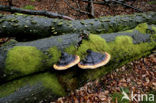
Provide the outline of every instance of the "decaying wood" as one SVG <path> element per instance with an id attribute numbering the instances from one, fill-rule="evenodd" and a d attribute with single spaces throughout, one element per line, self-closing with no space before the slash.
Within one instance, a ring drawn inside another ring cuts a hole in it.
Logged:
<path id="1" fill-rule="evenodd" d="M 52 18 L 60 18 L 70 20 L 75 20 L 73 18 L 63 15 L 51 12 L 40 10 L 31 10 L 19 8 L 11 6 L 6 6 L 0 5 L 0 10 L 3 11 L 13 12 L 16 13 L 14 12 L 18 13 L 22 13 L 32 15 L 37 15 L 44 16 Z"/>
<path id="2" fill-rule="evenodd" d="M 122 2 L 117 0 L 111 0 L 107 1 L 103 0 L 105 1 L 95 1 L 93 2 L 94 4 L 107 5 L 112 2 L 118 4 L 122 5 L 126 7 L 131 8 L 137 11 L 142 12 L 143 12 L 141 9 L 137 8 Z M 87 0 L 83 0 L 83 2 L 92 2 L 88 0 Z"/>
<path id="3" fill-rule="evenodd" d="M 16 37 L 17 40 L 32 40 L 40 38 L 47 37 L 53 35 L 53 36 L 60 35 L 68 33 L 79 33 L 83 30 L 86 30 L 90 32 L 91 33 L 99 34 L 104 33 L 108 33 L 121 31 L 126 30 L 133 28 L 137 25 L 144 22 L 156 24 L 156 12 L 149 12 L 145 13 L 141 13 L 130 15 L 126 15 L 110 17 L 104 17 L 92 19 L 82 20 L 69 21 L 65 20 L 48 18 L 44 17 L 33 16 L 23 15 L 1 15 L 0 18 L 0 37 L 7 37 L 5 36 L 12 37 Z"/>

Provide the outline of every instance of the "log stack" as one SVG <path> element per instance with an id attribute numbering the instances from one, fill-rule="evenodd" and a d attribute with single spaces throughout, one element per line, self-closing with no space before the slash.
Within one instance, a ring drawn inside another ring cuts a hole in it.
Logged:
<path id="1" fill-rule="evenodd" d="M 11 103 L 30 102 L 47 102 L 50 100 L 54 100 L 59 97 L 67 95 L 69 91 L 76 89 L 83 85 L 88 81 L 94 80 L 119 67 L 129 62 L 142 57 L 150 54 L 152 50 L 156 48 L 156 19 L 154 19 L 156 16 L 156 12 L 149 12 L 151 13 L 146 13 L 123 16 L 105 17 L 97 19 L 92 19 L 81 21 L 74 21 L 56 20 L 43 17 L 24 16 L 6 15 L 1 16 L 0 20 L 2 20 L 0 27 L 1 32 L 0 37 L 5 36 L 16 37 L 16 40 L 11 40 L 4 44 L 0 48 L 0 103 L 4 103 L 7 102 Z M 109 53 L 111 56 L 110 62 L 104 66 L 98 68 L 93 70 L 88 69 L 84 70 L 80 69 L 77 65 L 64 71 L 60 71 L 54 70 L 53 66 L 59 59 L 62 52 L 66 52 L 70 54 L 78 55 L 81 60 L 87 55 L 86 51 L 89 49 L 99 53 Z M 81 30 L 85 30 L 89 31 L 86 38 L 83 38 L 82 35 Z M 16 20 L 12 20 L 8 18 L 16 18 Z M 34 19 L 36 23 L 31 23 Z M 12 24 L 18 24 L 17 26 L 13 26 Z M 68 22 L 72 26 L 70 28 Z M 28 41 L 26 40 L 33 40 L 34 41 Z M 57 34 L 53 33 L 57 31 Z M 27 42 L 23 42 L 22 39 L 25 41 Z M 51 37 L 45 38 L 47 36 Z M 34 37 L 30 39 L 30 37 Z"/>

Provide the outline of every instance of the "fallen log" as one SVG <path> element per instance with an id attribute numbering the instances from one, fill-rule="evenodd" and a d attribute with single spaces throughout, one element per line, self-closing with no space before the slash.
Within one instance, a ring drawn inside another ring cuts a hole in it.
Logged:
<path id="1" fill-rule="evenodd" d="M 96 43 L 92 45 L 87 47 L 83 47 L 84 41 L 89 42 L 87 40 L 83 40 L 80 36 L 79 34 L 69 34 L 51 37 L 34 41 L 28 42 L 13 42 L 11 41 L 7 43 L 0 47 L 0 74 L 1 72 L 0 78 L 0 82 L 4 82 L 15 78 L 31 74 L 37 72 L 46 70 L 53 67 L 52 66 L 59 58 L 61 50 L 62 51 L 70 51 L 70 53 L 75 53 L 83 57 L 87 49 L 94 47 L 95 44 L 98 47 L 94 50 L 103 52 L 104 51 L 108 51 L 110 54 L 115 52 L 110 51 L 113 49 L 118 49 L 122 47 L 116 47 L 109 48 L 108 45 L 111 46 L 113 45 L 110 42 L 114 41 L 114 45 L 118 45 L 115 41 L 117 37 L 125 39 L 127 39 L 126 44 L 128 41 L 132 46 L 131 42 L 137 45 L 137 44 L 142 43 L 141 45 L 148 45 L 148 43 L 155 33 L 155 26 L 153 25 L 148 25 L 146 23 L 138 25 L 135 29 L 134 29 L 127 31 L 117 33 L 107 34 L 102 34 L 98 36 L 94 36 L 90 35 L 91 39 L 91 41 Z M 96 41 L 96 38 L 100 40 L 104 40 L 102 44 L 98 44 L 99 41 Z M 132 38 L 134 42 L 132 42 L 130 38 Z M 123 38 L 125 37 L 123 36 L 129 36 L 127 37 Z M 83 44 L 78 44 L 81 42 Z M 154 46 L 150 46 L 151 48 Z M 94 38 L 92 38 L 92 37 L 96 37 Z M 82 50 L 79 49 L 82 48 Z"/>
<path id="2" fill-rule="evenodd" d="M 23 79 L 15 80 L 13 81 L 0 86 L 0 92 L 1 90 L 0 97 L 0 103 L 26 103 L 30 102 L 37 103 L 41 101 L 44 102 L 51 102 L 48 100 L 54 100 L 61 96 L 64 96 L 66 94 L 63 87 L 60 85 L 58 81 L 56 76 L 54 74 L 48 73 L 41 73 L 43 74 L 39 74 L 32 76 L 21 78 Z"/>
<path id="3" fill-rule="evenodd" d="M 101 34 L 105 33 L 109 33 L 121 31 L 130 29 L 134 28 L 138 24 L 146 22 L 150 24 L 156 24 L 156 13 L 154 12 L 149 12 L 145 13 L 141 13 L 130 15 L 126 15 L 110 17 L 103 17 L 94 19 L 82 20 L 69 21 L 65 20 L 58 19 L 54 19 L 43 17 L 34 16 L 22 15 L 1 15 L 0 18 L 0 37 L 7 37 L 5 36 L 13 37 L 17 37 L 15 38 L 19 41 L 26 40 L 32 40 L 40 38 L 47 37 L 53 35 L 60 35 L 70 33 L 79 33 L 83 30 L 86 30 L 91 32 L 92 33 Z"/>
<path id="4" fill-rule="evenodd" d="M 30 42 L 21 42 L 11 41 L 5 44 L 1 47 L 0 48 L 0 82 L 4 82 L 4 81 L 8 80 L 25 75 L 40 71 L 44 71 L 49 68 L 53 66 L 48 64 L 47 63 L 46 59 L 50 60 L 51 63 L 55 63 L 58 58 L 59 54 L 58 50 L 62 50 L 72 45 L 78 45 L 78 43 L 81 39 L 78 34 L 66 34 L 68 35 L 63 35 L 54 37 L 50 37 L 45 39 L 38 40 Z M 10 53 L 14 55 L 13 57 L 11 57 L 9 61 L 12 62 L 12 61 L 16 61 L 15 65 L 10 65 L 10 62 L 6 63 L 7 57 L 7 55 L 8 57 Z M 48 50 L 53 53 L 53 52 L 57 52 L 54 54 L 49 54 L 47 50 Z M 56 60 L 54 60 L 55 56 L 57 57 Z M 11 53 L 11 52 L 9 53 L 9 51 L 14 51 Z M 48 58 L 51 58 L 51 60 L 49 59 Z M 7 67 L 8 69 L 8 70 L 6 69 Z M 51 56 L 53 57 L 48 57 Z M 23 62 L 20 61 L 22 60 Z M 15 55 L 14 54 L 15 52 Z M 20 59 L 17 59 L 18 58 Z M 4 78 L 6 79 L 3 79 Z"/>
<path id="5" fill-rule="evenodd" d="M 22 80 L 21 83 L 17 81 L 22 79 L 18 76 L 25 76 L 29 78 L 33 78 L 31 74 L 41 71 L 37 68 L 42 66 L 42 70 L 48 71 L 47 68 L 51 71 L 51 75 L 55 75 L 57 77 L 50 77 L 52 79 L 58 79 L 58 84 L 65 88 L 59 91 L 70 91 L 81 86 L 88 81 L 96 79 L 100 77 L 114 69 L 124 64 L 139 58 L 147 55 L 151 53 L 152 49 L 156 48 L 156 29 L 155 25 L 148 25 L 145 23 L 139 25 L 134 29 L 122 32 L 105 34 L 101 35 L 90 34 L 88 39 L 83 39 L 81 44 L 78 46 L 76 46 L 80 40 L 73 42 L 72 38 L 79 39 L 78 33 L 74 36 L 72 34 L 57 36 L 55 38 L 59 38 L 62 36 L 66 37 L 67 35 L 69 43 L 68 44 L 66 40 L 67 45 L 65 47 L 64 42 L 58 41 L 53 41 L 53 37 L 39 40 L 30 42 L 17 42 L 12 45 L 10 44 L 4 44 L 0 49 L 1 54 L 0 55 L 0 61 L 1 78 L 0 80 L 6 81 L 5 83 L 1 81 L 4 85 L 0 85 L 0 97 L 0 102 L 4 103 L 3 101 L 12 103 L 13 102 L 20 103 L 20 101 L 24 99 L 17 95 L 19 93 L 26 98 L 28 103 L 34 97 L 30 96 L 37 88 L 38 92 L 33 96 L 38 98 L 36 98 L 36 102 L 40 101 L 42 97 L 37 96 L 42 93 L 42 89 L 39 89 L 33 85 L 32 86 L 33 90 L 29 91 L 26 89 L 27 96 L 25 93 L 20 91 L 25 91 L 25 85 L 27 88 L 28 81 Z M 86 54 L 86 49 L 90 49 L 94 51 L 102 53 L 107 52 L 111 55 L 111 59 L 109 63 L 105 66 L 98 68 L 94 70 L 83 70 L 75 66 L 65 71 L 55 71 L 52 67 L 53 64 L 56 63 L 60 56 L 60 53 L 62 50 L 66 52 L 71 54 L 75 54 L 79 55 L 82 60 Z M 48 46 L 42 44 L 45 39 L 50 45 Z M 37 56 L 33 57 L 33 58 L 40 57 L 32 61 L 31 60 L 32 58 L 28 58 L 33 55 Z M 23 81 L 25 84 L 21 86 L 15 87 L 13 85 L 23 84 Z M 13 87 L 13 91 L 7 92 L 4 90 L 10 90 L 10 87 Z M 42 81 L 42 76 L 34 81 Z M 54 84 L 44 83 L 50 86 Z M 54 42 L 53 43 L 52 47 L 50 42 Z M 40 56 L 35 54 L 39 54 L 42 53 Z M 34 53 L 30 52 L 32 49 Z M 60 43 L 59 47 L 57 43 Z M 38 74 L 38 73 L 34 75 L 36 76 Z M 1 64 L 4 64 L 3 67 Z M 71 37 L 68 35 L 72 35 Z M 29 63 L 29 65 L 26 64 Z M 43 73 L 40 74 L 43 75 Z M 30 69 L 31 66 L 31 71 Z M 5 73 L 5 78 L 4 76 Z"/>

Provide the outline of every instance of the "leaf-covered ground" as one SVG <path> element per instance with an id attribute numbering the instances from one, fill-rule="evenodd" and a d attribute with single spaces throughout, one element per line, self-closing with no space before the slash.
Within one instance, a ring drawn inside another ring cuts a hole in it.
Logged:
<path id="1" fill-rule="evenodd" d="M 90 82 L 86 84 L 82 87 L 70 93 L 70 95 L 66 97 L 61 97 L 56 101 L 50 103 L 128 103 L 130 102 L 125 100 L 121 101 L 122 96 L 122 90 L 126 90 L 129 95 L 132 91 L 137 94 L 139 93 L 141 94 L 150 93 L 155 94 L 155 98 L 156 96 L 156 51 L 153 51 L 153 53 L 147 57 L 141 58 L 141 59 L 130 63 L 109 73 L 103 77 L 99 79 L 92 82 Z M 132 103 L 138 103 L 137 101 L 133 101 Z M 155 103 L 156 101 L 152 102 L 148 102 L 151 103 Z"/>
<path id="2" fill-rule="evenodd" d="M 14 6 L 26 9 L 39 10 L 45 10 L 61 14 L 69 16 L 75 19 L 88 19 L 88 15 L 84 14 L 85 13 L 80 13 L 79 10 L 83 11 L 87 11 L 87 7 L 88 3 L 87 2 L 83 2 L 83 0 L 12 0 Z M 98 4 L 94 4 L 94 7 L 95 17 L 105 16 L 112 15 L 129 14 L 131 14 L 139 11 L 134 10 L 134 9 L 123 6 L 119 4 L 113 3 L 109 3 L 107 4 L 100 5 Z M 125 3 L 134 7 L 140 9 L 144 12 L 149 11 L 156 11 L 156 1 L 154 0 L 119 0 L 122 1 L 126 1 L 123 3 Z M 0 5 L 8 5 L 8 3 L 4 1 L 7 1 L 8 0 L 0 0 Z M 77 11 L 71 8 L 72 7 L 78 9 Z M 103 0 L 93 0 L 96 1 L 105 1 Z M 65 2 L 63 1 L 67 1 L 69 2 L 68 4 Z M 70 4 L 71 7 L 69 7 Z M 107 1 L 109 0 L 105 0 Z"/>

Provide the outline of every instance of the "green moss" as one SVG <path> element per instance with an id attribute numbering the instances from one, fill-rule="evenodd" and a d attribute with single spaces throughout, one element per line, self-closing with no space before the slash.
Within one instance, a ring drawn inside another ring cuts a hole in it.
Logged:
<path id="1" fill-rule="evenodd" d="M 74 45 L 72 45 L 66 48 L 65 49 L 64 51 L 70 54 L 76 54 L 74 53 L 78 50 L 77 49 Z"/>
<path id="2" fill-rule="evenodd" d="M 23 8 L 25 9 L 34 10 L 36 8 L 32 5 L 27 5 Z"/>
<path id="3" fill-rule="evenodd" d="M 37 48 L 29 46 L 15 46 L 15 47 L 9 50 L 7 56 L 5 63 L 6 67 L 6 72 L 11 71 L 19 72 L 23 74 L 28 74 L 32 73 L 36 71 L 39 71 L 43 66 L 43 65 L 42 61 L 44 56 L 43 56 L 42 52 L 40 52 Z"/>
<path id="4" fill-rule="evenodd" d="M 152 31 L 153 29 L 156 35 L 156 25 L 152 25 Z"/>
<path id="5" fill-rule="evenodd" d="M 44 75 L 43 74 L 41 78 L 43 78 L 41 80 L 43 81 L 43 85 L 46 87 L 51 89 L 54 94 L 62 96 L 65 95 L 65 91 L 64 90 L 58 81 L 56 76 L 52 74 L 47 74 L 49 75 L 45 74 Z"/>
<path id="6" fill-rule="evenodd" d="M 14 13 L 14 15 L 24 15 L 26 14 L 20 13 Z"/>
<path id="7" fill-rule="evenodd" d="M 17 80 L 15 80 L 11 82 L 4 84 L 0 86 L 0 98 L 3 97 L 10 95 L 10 94 L 16 92 L 14 91 L 18 91 L 21 88 L 27 85 L 31 85 L 30 86 L 37 84 L 35 83 L 40 83 L 44 86 L 42 87 L 46 89 L 44 90 L 49 90 L 46 93 L 52 94 L 50 93 L 52 93 L 56 95 L 63 96 L 65 95 L 65 91 L 64 90 L 59 83 L 56 76 L 54 74 L 48 73 L 43 73 L 41 74 L 27 77 Z M 49 91 L 50 89 L 52 91 Z M 48 94 L 44 94 L 46 95 Z"/>
<path id="8" fill-rule="evenodd" d="M 127 32 L 134 32 L 132 31 L 136 30 L 143 34 L 146 34 L 147 31 L 146 31 L 148 28 L 148 24 L 146 23 L 142 23 L 138 25 L 133 29 L 124 31 Z M 151 26 L 154 27 L 151 29 L 154 30 L 153 28 L 155 28 L 156 30 L 155 26 Z"/>
<path id="9" fill-rule="evenodd" d="M 91 34 L 89 37 L 89 40 L 83 40 L 81 46 L 78 48 L 77 55 L 81 56 L 82 59 L 86 54 L 86 50 L 88 49 L 92 49 L 91 50 L 99 52 L 103 52 L 108 49 L 108 46 L 105 40 L 102 38 L 100 36 Z"/>
<path id="10" fill-rule="evenodd" d="M 58 50 L 57 47 L 53 47 L 48 49 L 48 53 L 50 57 L 49 57 L 47 62 L 48 66 L 52 66 L 52 64 L 56 63 L 59 59 L 61 55 L 61 51 Z"/>
<path id="11" fill-rule="evenodd" d="M 78 84 L 79 80 L 78 82 L 78 77 L 75 76 L 77 71 L 78 70 L 71 71 L 73 70 L 69 71 L 63 74 L 64 75 L 59 75 L 58 78 L 59 76 L 59 80 L 63 87 L 65 87 L 67 91 L 70 91 L 75 89 L 78 88 Z M 77 69 L 76 67 L 75 69 Z"/>
<path id="12" fill-rule="evenodd" d="M 151 0 L 151 1 L 146 2 L 151 5 L 154 4 L 156 4 L 156 1 L 152 0 L 154 1 Z"/>
<path id="13" fill-rule="evenodd" d="M 58 25 L 58 26 L 62 26 L 63 24 L 63 22 L 59 22 Z"/>
<path id="14" fill-rule="evenodd" d="M 142 34 L 146 34 L 146 29 L 148 28 L 148 24 L 146 23 L 141 23 L 143 24 L 139 24 L 135 29 L 142 33 Z"/>

